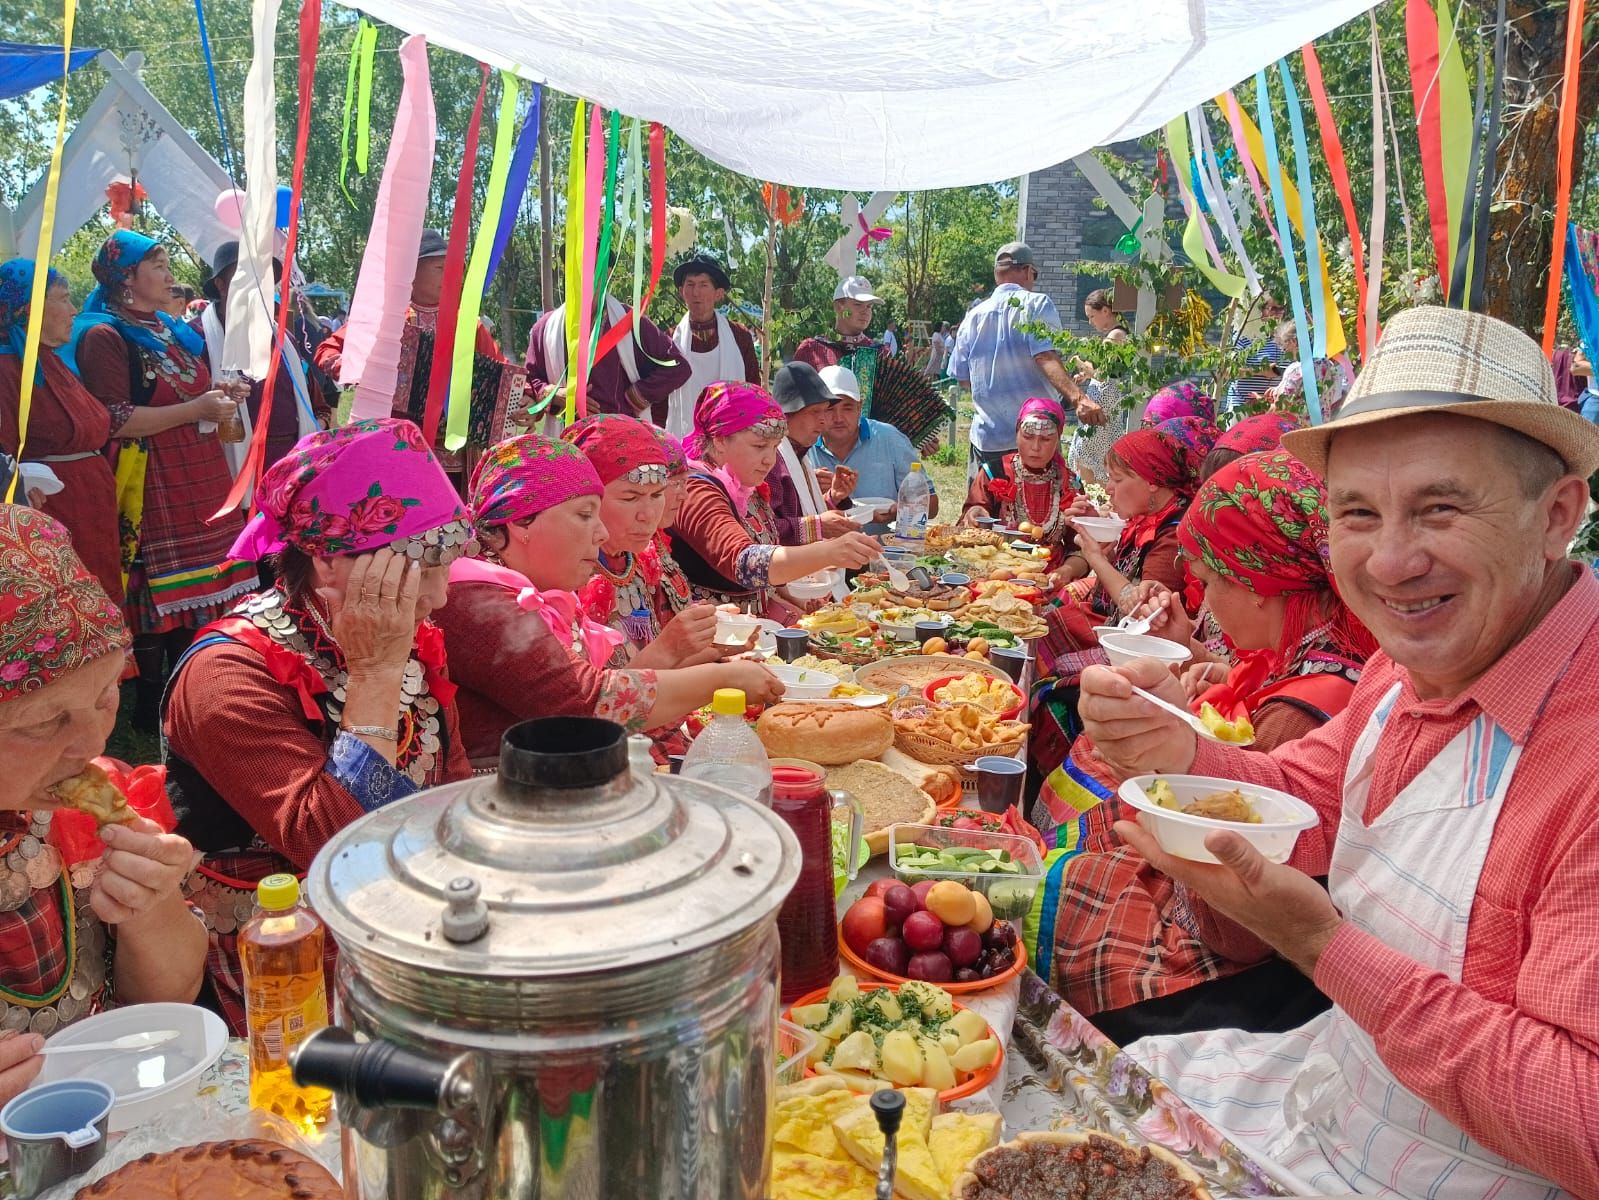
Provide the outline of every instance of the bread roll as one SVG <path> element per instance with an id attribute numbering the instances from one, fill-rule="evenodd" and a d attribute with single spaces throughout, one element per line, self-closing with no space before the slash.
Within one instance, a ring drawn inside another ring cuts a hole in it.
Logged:
<path id="1" fill-rule="evenodd" d="M 846 705 L 783 703 L 765 709 L 756 724 L 756 732 L 770 756 L 799 758 L 825 766 L 836 765 L 877 758 L 894 743 L 894 723 L 886 707 L 862 708 Z"/>

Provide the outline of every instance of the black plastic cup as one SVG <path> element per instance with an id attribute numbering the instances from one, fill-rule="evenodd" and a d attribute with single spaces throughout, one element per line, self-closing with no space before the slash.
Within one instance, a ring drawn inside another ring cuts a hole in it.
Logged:
<path id="1" fill-rule="evenodd" d="M 1016 683 L 1020 685 L 1030 657 L 1025 646 L 1011 647 L 993 646 L 989 652 L 989 660 L 992 665 L 1002 670 Z"/>
<path id="2" fill-rule="evenodd" d="M 935 637 L 942 637 L 947 629 L 947 623 L 940 621 L 917 621 L 914 626 L 916 639 L 919 645 L 925 645 L 927 641 Z"/>
<path id="3" fill-rule="evenodd" d="M 778 656 L 785 663 L 792 662 L 807 654 L 810 634 L 804 629 L 781 629 L 774 632 Z"/>
<path id="4" fill-rule="evenodd" d="M 1024 760 L 1003 756 L 985 756 L 977 759 L 973 765 L 978 775 L 978 803 L 982 811 L 995 815 L 1002 814 L 1009 808 L 1019 803 L 1026 775 L 1026 764 Z"/>

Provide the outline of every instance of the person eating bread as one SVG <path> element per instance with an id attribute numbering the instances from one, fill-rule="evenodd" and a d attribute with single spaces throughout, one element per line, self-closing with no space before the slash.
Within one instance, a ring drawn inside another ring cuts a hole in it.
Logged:
<path id="1" fill-rule="evenodd" d="M 112 1003 L 191 1002 L 201 988 L 205 931 L 182 897 L 181 884 L 195 857 L 189 842 L 134 812 L 92 759 L 102 754 L 115 720 L 130 636 L 120 613 L 74 553 L 68 532 L 50 517 L 29 508 L 0 504 L 0 760 L 6 767 L 0 774 L 0 1105 L 25 1089 L 42 1069 L 41 1048 L 49 1034 Z M 71 862 L 51 830 L 54 811 L 70 805 L 110 819 L 98 829 L 105 853 L 97 860 Z"/>

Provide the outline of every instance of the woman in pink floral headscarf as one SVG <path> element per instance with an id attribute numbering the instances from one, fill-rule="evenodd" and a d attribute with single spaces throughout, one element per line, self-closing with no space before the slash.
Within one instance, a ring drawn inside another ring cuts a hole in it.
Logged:
<path id="1" fill-rule="evenodd" d="M 454 684 L 446 677 L 443 637 L 427 617 L 444 603 L 448 566 L 474 546 L 469 514 L 414 424 L 382 418 L 311 434 L 264 474 L 256 495 L 257 513 L 234 544 L 230 556 L 243 561 L 272 558 L 279 582 L 202 630 L 173 678 L 165 714 L 170 789 L 184 835 L 207 855 L 189 887 L 210 928 L 209 986 L 235 1034 L 243 1030 L 243 995 L 236 954 L 236 929 L 248 916 L 254 884 L 267 874 L 303 871 L 332 834 L 364 813 L 419 790 L 471 774 L 458 728 Z"/>
<path id="2" fill-rule="evenodd" d="M 867 535 L 854 532 L 802 546 L 780 546 L 765 481 L 788 429 L 782 411 L 766 391 L 749 384 L 718 382 L 707 387 L 695 405 L 694 429 L 684 446 L 692 467 L 682 508 L 671 532 L 674 547 L 698 599 L 735 603 L 784 620 L 794 609 L 772 593 L 782 585 L 828 567 L 863 568 L 881 552 L 881 545 Z"/>
<path id="3" fill-rule="evenodd" d="M 457 561 L 450 571 L 449 601 L 440 614 L 454 681 L 458 682 L 464 738 L 474 766 L 496 762 L 501 735 L 512 723 L 541 716 L 602 716 L 637 732 L 670 726 L 708 702 L 717 687 L 738 687 L 760 704 L 780 697 L 782 684 L 755 662 L 709 663 L 673 669 L 606 666 L 623 642 L 624 633 L 585 611 L 576 593 L 591 579 L 609 537 L 602 515 L 604 486 L 591 457 L 572 444 L 529 433 L 494 446 L 480 462 L 472 482 L 470 498 L 481 546 L 478 556 Z M 617 415 L 603 420 L 639 423 Z"/>

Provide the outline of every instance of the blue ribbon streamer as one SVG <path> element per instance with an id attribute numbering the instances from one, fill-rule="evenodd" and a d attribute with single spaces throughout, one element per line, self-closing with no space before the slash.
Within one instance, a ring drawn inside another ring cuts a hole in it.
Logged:
<path id="1" fill-rule="evenodd" d="M 524 121 L 509 169 L 509 180 L 499 216 L 484 283 L 484 295 L 487 295 L 512 232 L 530 179 L 537 148 L 542 94 L 542 85 L 535 82 L 527 115 Z"/>
<path id="2" fill-rule="evenodd" d="M 231 140 L 228 133 L 220 100 L 219 88 L 211 50 L 203 7 L 203 0 L 194 0 L 204 63 L 207 71 L 210 90 L 222 145 L 223 158 L 230 178 L 236 181 L 239 175 L 232 160 Z"/>
<path id="3" fill-rule="evenodd" d="M 1206 199 L 1206 190 L 1197 156 L 1201 151 L 1196 147 L 1194 156 L 1190 156 L 1189 169 L 1191 184 L 1191 189 L 1202 213 L 1208 216 L 1212 215 L 1212 211 Z"/>
<path id="4" fill-rule="evenodd" d="M 1576 225 L 1568 223 L 1566 233 L 1565 277 L 1569 288 L 1572 313 L 1582 343 L 1585 356 L 1594 362 L 1599 349 L 1599 298 L 1596 294 L 1593 280 L 1589 278 L 1581 254 L 1581 248 Z"/>
<path id="5" fill-rule="evenodd" d="M 1327 358 L 1326 317 L 1322 260 L 1311 185 L 1310 162 L 1302 109 L 1292 77 L 1285 60 L 1279 58 L 1277 67 L 1285 92 L 1296 163 L 1297 186 L 1299 190 L 1312 325 L 1313 359 Z M 1300 340 L 1302 346 L 1305 340 L 1301 329 Z"/>
<path id="6" fill-rule="evenodd" d="M 1285 257 L 1292 309 L 1299 336 L 1304 391 L 1311 424 L 1321 424 L 1322 416 L 1314 369 L 1313 345 L 1306 335 L 1305 303 L 1293 239 L 1293 229 L 1288 217 L 1284 189 L 1279 185 L 1282 176 L 1272 109 L 1265 71 L 1261 68 L 1255 76 L 1259 126 L 1262 134 L 1276 222 Z M 1301 205 L 1308 207 L 1308 196 L 1301 193 Z"/>

